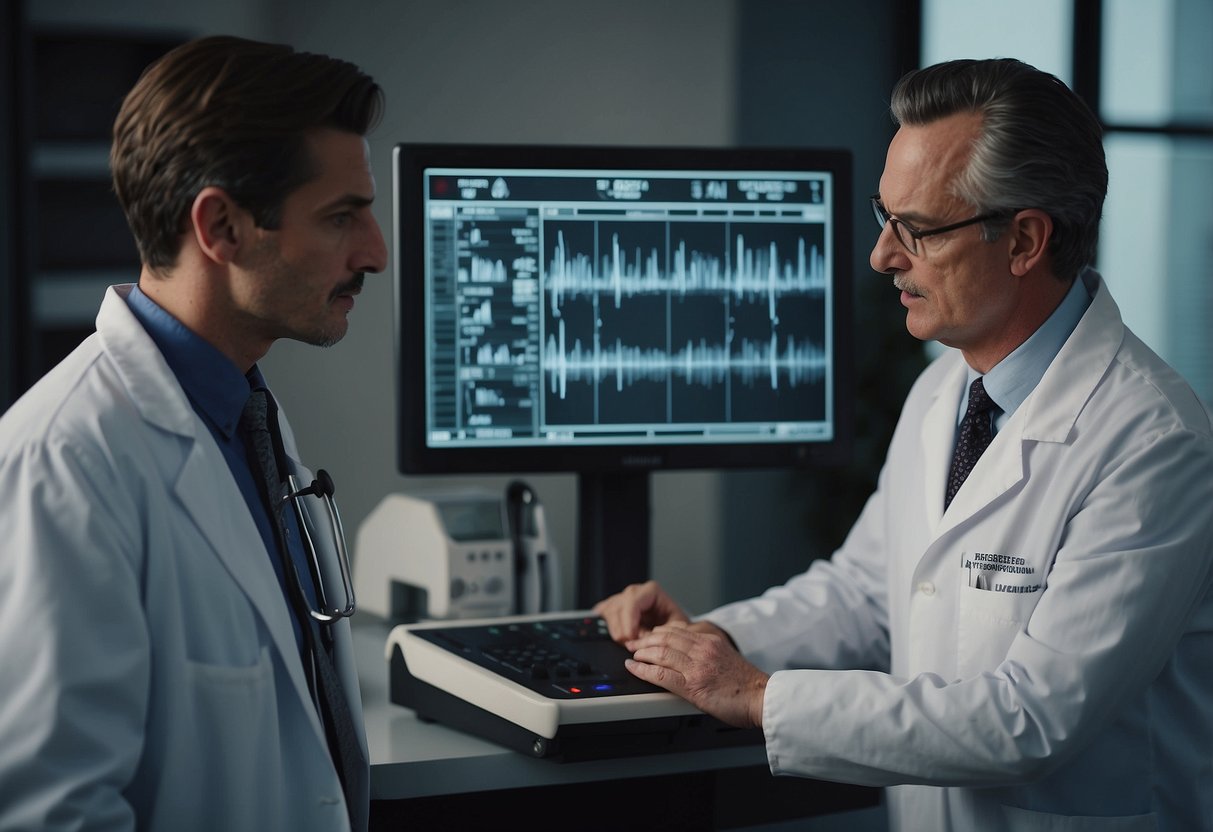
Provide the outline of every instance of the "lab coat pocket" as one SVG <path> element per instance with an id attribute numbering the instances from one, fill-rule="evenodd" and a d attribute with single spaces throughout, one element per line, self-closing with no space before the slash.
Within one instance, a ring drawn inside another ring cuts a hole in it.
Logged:
<path id="1" fill-rule="evenodd" d="M 242 714 L 252 715 L 256 713 L 272 684 L 272 661 L 268 647 L 262 647 L 254 664 L 217 664 L 187 660 L 186 665 L 191 694 L 194 699 L 195 712 L 204 717 L 213 715 L 220 721 L 240 721 L 231 719 L 233 715 Z"/>
<path id="2" fill-rule="evenodd" d="M 213 669 L 221 676 L 229 671 L 240 671 L 257 665 L 261 659 L 259 655 L 264 648 L 262 632 L 254 609 L 247 597 L 226 575 L 218 575 L 205 582 L 192 582 L 191 587 L 206 587 L 212 591 L 206 596 L 196 591 L 184 594 L 180 601 L 183 620 L 206 622 L 181 628 L 181 637 L 184 641 L 185 654 L 192 667 L 205 677 Z"/>
<path id="3" fill-rule="evenodd" d="M 1009 593 L 971 587 L 963 577 L 958 587 L 957 678 L 966 678 L 996 668 L 1005 657 L 1016 636 L 1023 631 L 1041 593 Z"/>
<path id="4" fill-rule="evenodd" d="M 186 748 L 198 749 L 196 753 L 174 757 L 189 770 L 175 771 L 165 782 L 180 785 L 165 797 L 173 806 L 167 813 L 201 828 L 206 820 L 230 810 L 235 816 L 256 817 L 258 803 L 278 799 L 274 794 L 258 794 L 259 784 L 279 782 L 281 748 L 274 688 L 273 660 L 269 647 L 263 647 L 254 665 L 229 665 L 186 661 L 185 671 L 186 697 L 180 714 L 177 734 Z M 226 807 L 213 806 L 209 796 L 223 794 Z"/>

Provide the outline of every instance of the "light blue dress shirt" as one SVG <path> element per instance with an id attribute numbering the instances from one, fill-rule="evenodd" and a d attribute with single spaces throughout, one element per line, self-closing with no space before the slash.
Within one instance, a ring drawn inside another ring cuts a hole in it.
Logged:
<path id="1" fill-rule="evenodd" d="M 1081 273 L 1054 312 L 1027 340 L 983 376 L 983 384 L 988 395 L 999 409 L 994 421 L 994 430 L 996 434 L 1036 387 L 1047 369 L 1078 324 L 1092 301 Z M 969 366 L 967 380 L 958 411 L 957 424 L 962 420 L 968 403 L 968 390 L 974 380 L 981 374 Z"/>

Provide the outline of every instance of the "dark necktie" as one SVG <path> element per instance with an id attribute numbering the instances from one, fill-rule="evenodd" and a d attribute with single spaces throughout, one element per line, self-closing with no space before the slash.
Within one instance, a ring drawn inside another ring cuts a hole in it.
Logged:
<path id="1" fill-rule="evenodd" d="M 285 490 L 281 481 L 275 451 L 275 437 L 271 432 L 267 391 L 258 389 L 252 391 L 243 411 L 240 423 L 254 463 L 254 473 L 260 475 L 260 485 L 269 507 L 286 581 L 290 606 L 303 631 L 305 672 L 321 720 L 324 725 L 330 753 L 343 787 L 353 831 L 367 828 L 369 807 L 363 805 L 367 767 L 340 678 L 330 656 L 331 634 L 324 629 L 328 626 L 312 619 L 299 574 L 289 552 L 283 514 Z"/>
<path id="2" fill-rule="evenodd" d="M 948 479 L 944 508 L 948 507 L 980 457 L 993 439 L 992 411 L 997 407 L 985 391 L 982 377 L 977 377 L 970 387 L 967 409 L 960 424 Z"/>

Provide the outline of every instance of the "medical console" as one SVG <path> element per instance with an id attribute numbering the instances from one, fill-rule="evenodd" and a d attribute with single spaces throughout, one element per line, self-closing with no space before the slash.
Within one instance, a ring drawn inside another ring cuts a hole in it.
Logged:
<path id="1" fill-rule="evenodd" d="M 386 645 L 392 702 L 413 709 L 421 719 L 439 722 L 489 739 L 531 756 L 573 760 L 754 743 L 763 739 L 760 730 L 738 730 L 704 714 L 680 698 L 633 676 L 623 665 L 629 651 L 611 640 L 603 620 L 590 614 L 566 612 L 465 621 L 401 625 L 392 630 Z"/>

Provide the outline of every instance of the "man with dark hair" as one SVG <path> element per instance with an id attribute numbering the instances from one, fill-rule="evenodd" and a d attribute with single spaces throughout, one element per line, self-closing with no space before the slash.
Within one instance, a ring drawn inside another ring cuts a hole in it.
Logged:
<path id="1" fill-rule="evenodd" d="M 8 495 L 0 511 L 0 655 L 0 829 L 364 829 L 369 809 L 369 767 L 348 623 L 353 604 L 332 587 L 341 565 L 340 530 L 319 507 L 332 485 L 306 471 L 256 364 L 279 337 L 327 346 L 341 339 L 365 274 L 386 268 L 386 245 L 370 209 L 375 193 L 365 136 L 380 116 L 383 94 L 373 80 L 348 62 L 236 38 L 214 37 L 186 43 L 149 67 L 127 98 L 115 123 L 111 160 L 114 185 L 144 261 L 138 284 L 110 287 L 97 317 L 97 331 L 0 418 L 0 484 Z"/>
<path id="2" fill-rule="evenodd" d="M 733 724 L 763 728 L 771 772 L 887 787 L 891 825 L 897 830 L 1213 829 L 1213 429 L 1209 411 L 1180 377 L 1126 328 L 1103 280 L 1091 269 L 1107 178 L 1100 127 L 1090 110 L 1054 77 L 1014 60 L 954 61 L 909 73 L 893 91 L 892 110 L 898 125 L 872 207 L 881 230 L 870 263 L 900 290 L 910 333 L 954 347 L 925 369 L 908 396 L 875 491 L 840 550 L 784 585 L 692 620 L 658 584 L 634 585 L 598 605 L 614 636 L 635 652 L 629 669 Z"/>

